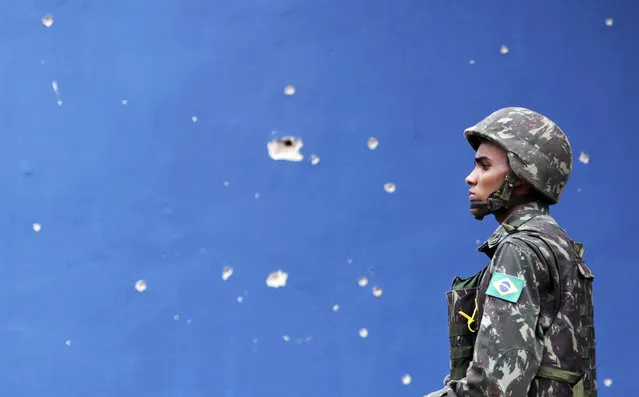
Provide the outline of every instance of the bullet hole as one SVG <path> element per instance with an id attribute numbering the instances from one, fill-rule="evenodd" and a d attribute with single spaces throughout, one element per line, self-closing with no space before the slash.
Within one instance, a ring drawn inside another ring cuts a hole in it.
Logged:
<path id="1" fill-rule="evenodd" d="M 359 333 L 360 337 L 365 338 L 368 336 L 368 330 L 365 328 L 361 328 L 359 331 Z"/>
<path id="2" fill-rule="evenodd" d="M 370 137 L 368 140 L 367 144 L 369 149 L 371 150 L 375 150 L 379 143 L 379 141 L 374 137 Z"/>
<path id="3" fill-rule="evenodd" d="M 147 283 L 143 280 L 138 280 L 135 285 L 136 290 L 141 293 L 145 291 L 147 288 Z"/>
<path id="4" fill-rule="evenodd" d="M 51 84 L 52 88 L 54 91 L 58 105 L 61 106 L 62 106 L 63 102 L 60 96 L 59 91 L 59 87 L 57 81 L 53 80 Z"/>
<path id="5" fill-rule="evenodd" d="M 402 377 L 402 383 L 405 385 L 409 385 L 412 381 L 412 377 L 409 375 L 407 374 Z"/>
<path id="6" fill-rule="evenodd" d="M 282 337 L 285 342 L 289 342 L 290 341 L 290 337 L 287 335 L 285 335 Z"/>
<path id="7" fill-rule="evenodd" d="M 45 27 L 51 27 L 54 21 L 52 16 L 47 16 L 42 19 L 42 22 Z"/>
<path id="8" fill-rule="evenodd" d="M 128 104 L 128 100 L 124 99 L 121 101 L 122 105 L 126 105 Z"/>
<path id="9" fill-rule="evenodd" d="M 68 346 L 72 345 L 71 344 L 71 340 L 66 340 L 65 344 Z"/>
<path id="10" fill-rule="evenodd" d="M 238 296 L 236 300 L 237 300 L 238 303 L 242 303 L 243 302 L 243 298 L 242 296 Z"/>
<path id="11" fill-rule="evenodd" d="M 365 287 L 368 283 L 368 279 L 365 277 L 361 277 L 358 281 L 358 283 L 360 286 L 361 287 Z"/>
<path id="12" fill-rule="evenodd" d="M 338 304 L 334 304 L 336 305 L 333 305 L 332 309 L 335 313 L 336 312 L 339 310 L 340 306 Z"/>
<path id="13" fill-rule="evenodd" d="M 472 58 L 469 62 L 469 64 L 473 65 L 474 64 L 477 62 L 473 59 Z"/>
<path id="14" fill-rule="evenodd" d="M 384 190 L 389 193 L 392 193 L 396 191 L 396 186 L 392 183 L 386 183 L 384 186 Z"/>
<path id="15" fill-rule="evenodd" d="M 611 18 L 606 18 L 605 20 L 605 24 L 608 26 L 612 26 L 613 24 L 613 19 Z"/>
<path id="16" fill-rule="evenodd" d="M 507 54 L 509 53 L 509 49 L 506 45 L 502 45 L 500 49 L 501 54 Z"/>
<path id="17" fill-rule="evenodd" d="M 34 223 L 32 226 L 32 227 L 35 232 L 39 232 L 40 231 L 42 227 L 41 228 L 41 224 L 37 223 Z"/>
<path id="18" fill-rule="evenodd" d="M 284 91 L 285 95 L 290 96 L 294 95 L 296 91 L 295 87 L 291 85 L 289 85 L 285 87 Z"/>
<path id="19" fill-rule="evenodd" d="M 267 147 L 270 157 L 274 160 L 282 160 L 299 162 L 303 160 L 304 156 L 298 151 L 303 147 L 303 143 L 301 139 L 297 139 L 293 137 L 283 137 L 281 140 L 275 139 L 267 143 Z"/>
<path id="20" fill-rule="evenodd" d="M 590 156 L 583 152 L 581 152 L 579 157 L 579 161 L 585 164 L 588 164 L 590 160 Z"/>
<path id="21" fill-rule="evenodd" d="M 279 270 L 269 274 L 268 278 L 266 279 L 266 283 L 268 287 L 274 288 L 285 287 L 287 283 L 288 275 L 287 273 L 282 271 L 283 270 Z"/>
<path id="22" fill-rule="evenodd" d="M 233 269 L 230 267 L 225 267 L 223 270 L 222 275 L 222 279 L 225 281 L 229 279 L 233 273 Z"/>
<path id="23" fill-rule="evenodd" d="M 195 115 L 191 117 L 193 123 L 196 123 L 198 120 L 198 116 Z"/>
<path id="24" fill-rule="evenodd" d="M 316 155 L 313 154 L 311 157 L 311 164 L 314 165 L 318 164 L 320 162 L 320 158 Z"/>
<path id="25" fill-rule="evenodd" d="M 606 387 L 608 387 L 612 385 L 612 379 L 608 378 L 605 378 L 603 382 Z"/>
<path id="26" fill-rule="evenodd" d="M 383 290 L 381 288 L 377 287 L 373 287 L 372 292 L 373 290 L 373 295 L 376 297 L 381 297 L 382 293 L 383 295 Z"/>

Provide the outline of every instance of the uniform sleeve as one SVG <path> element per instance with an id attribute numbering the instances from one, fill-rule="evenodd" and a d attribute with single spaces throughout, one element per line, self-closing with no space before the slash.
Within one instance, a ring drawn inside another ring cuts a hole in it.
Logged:
<path id="1" fill-rule="evenodd" d="M 538 330 L 538 320 L 540 312 L 540 289 L 544 289 L 542 280 L 548 280 L 548 271 L 536 254 L 522 243 L 504 241 L 497 249 L 489 269 L 491 275 L 497 272 L 523 279 L 524 283 L 517 301 L 513 302 L 486 294 L 483 314 L 475 345 L 473 359 L 463 379 L 449 382 L 447 396 L 468 397 L 490 396 L 495 397 L 518 397 L 525 396 L 538 370 L 544 349 L 542 332 Z"/>

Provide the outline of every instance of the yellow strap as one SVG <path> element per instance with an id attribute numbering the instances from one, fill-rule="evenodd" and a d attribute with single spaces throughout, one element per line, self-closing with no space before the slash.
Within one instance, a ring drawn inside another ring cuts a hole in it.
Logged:
<path id="1" fill-rule="evenodd" d="M 460 316 L 461 315 L 468 320 L 467 325 L 468 329 L 472 332 L 477 332 L 478 328 L 478 325 L 474 330 L 471 326 L 471 324 L 475 323 L 475 316 L 478 309 L 478 302 L 476 298 L 475 299 L 475 307 L 472 316 L 467 315 L 467 314 L 462 311 L 459 311 Z"/>

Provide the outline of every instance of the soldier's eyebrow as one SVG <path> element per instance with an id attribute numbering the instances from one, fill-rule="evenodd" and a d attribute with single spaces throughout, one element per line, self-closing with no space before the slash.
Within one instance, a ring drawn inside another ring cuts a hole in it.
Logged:
<path id="1" fill-rule="evenodd" d="M 486 156 L 480 156 L 475 158 L 475 163 L 479 164 L 483 162 L 490 162 L 490 158 Z"/>

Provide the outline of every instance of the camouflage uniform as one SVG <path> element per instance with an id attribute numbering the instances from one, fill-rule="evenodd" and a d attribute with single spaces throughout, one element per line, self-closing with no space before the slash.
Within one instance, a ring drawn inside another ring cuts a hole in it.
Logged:
<path id="1" fill-rule="evenodd" d="M 593 274 L 583 261 L 584 249 L 580 243 L 572 241 L 549 214 L 549 205 L 557 202 L 571 171 L 572 155 L 567 138 L 557 126 L 542 115 L 523 108 L 507 108 L 494 113 L 474 127 L 467 130 L 465 135 L 476 150 L 483 138 L 501 145 L 508 153 L 511 171 L 502 185 L 486 202 L 475 206 L 483 210 L 478 218 L 502 208 L 513 208 L 511 213 L 479 250 L 491 258 L 491 262 L 473 277 L 463 279 L 456 277 L 448 294 L 450 346 L 450 375 L 446 376 L 444 388 L 427 396 L 470 397 L 525 397 L 597 397 L 592 292 Z M 509 197 L 517 178 L 528 181 L 542 196 Z"/>

